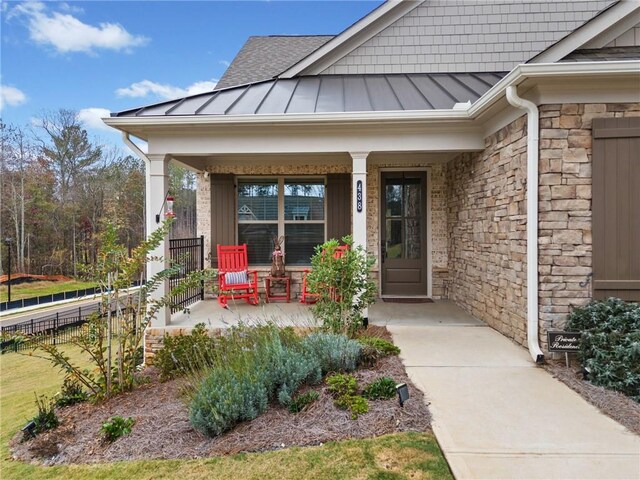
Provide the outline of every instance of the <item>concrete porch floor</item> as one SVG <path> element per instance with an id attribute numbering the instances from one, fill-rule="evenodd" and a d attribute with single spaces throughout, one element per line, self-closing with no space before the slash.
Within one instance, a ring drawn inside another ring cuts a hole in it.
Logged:
<path id="1" fill-rule="evenodd" d="M 224 309 L 214 300 L 205 300 L 192 305 L 188 313 L 177 313 L 173 315 L 170 327 L 189 327 L 201 323 L 213 328 L 222 328 L 237 324 L 241 321 L 245 323 L 262 323 L 266 321 L 271 321 L 279 325 L 314 326 L 316 322 L 312 316 L 310 306 L 294 301 L 290 303 L 280 302 L 267 304 L 263 302 L 258 306 L 252 306 L 243 301 L 234 302 L 230 301 L 228 309 Z M 485 326 L 484 323 L 468 315 L 454 303 L 448 300 L 438 300 L 433 303 L 403 304 L 399 303 L 387 303 L 380 300 L 369 309 L 369 323 L 376 325 L 385 325 L 408 326 L 420 325 L 425 326 Z"/>

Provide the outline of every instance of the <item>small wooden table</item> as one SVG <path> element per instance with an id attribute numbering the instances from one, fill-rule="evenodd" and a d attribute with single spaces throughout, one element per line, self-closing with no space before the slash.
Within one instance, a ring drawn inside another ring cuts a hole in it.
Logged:
<path id="1" fill-rule="evenodd" d="M 288 304 L 290 301 L 290 277 L 288 276 L 280 277 L 268 276 L 264 278 L 266 298 L 265 299 L 266 303 L 270 303 L 270 301 L 275 300 L 285 300 Z M 281 294 L 272 294 L 271 290 L 272 282 L 277 283 L 285 283 L 285 292 Z"/>

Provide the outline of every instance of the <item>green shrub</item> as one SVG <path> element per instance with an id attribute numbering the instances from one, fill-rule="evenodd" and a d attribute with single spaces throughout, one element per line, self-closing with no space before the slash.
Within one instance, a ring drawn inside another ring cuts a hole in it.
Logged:
<path id="1" fill-rule="evenodd" d="M 356 419 L 361 414 L 368 412 L 368 404 L 365 398 L 357 394 L 358 388 L 357 380 L 352 374 L 335 374 L 327 377 L 326 381 L 330 392 L 334 398 L 334 403 L 336 407 L 350 411 L 352 419 Z"/>
<path id="2" fill-rule="evenodd" d="M 55 406 L 62 407 L 72 405 L 88 400 L 88 394 L 84 391 L 81 383 L 75 378 L 71 376 L 67 376 L 64 380 L 60 391 L 55 398 Z"/>
<path id="3" fill-rule="evenodd" d="M 53 399 L 49 399 L 43 395 L 39 397 L 36 395 L 35 400 L 38 411 L 37 415 L 30 420 L 35 423 L 35 427 L 31 433 L 25 432 L 25 438 L 31 435 L 34 436 L 47 430 L 56 428 L 60 423 L 55 411 L 55 402 Z"/>
<path id="4" fill-rule="evenodd" d="M 193 393 L 189 408 L 189 417 L 195 428 L 210 436 L 216 436 L 231 428 L 239 422 L 253 419 L 266 410 L 269 401 L 277 400 L 281 405 L 289 406 L 295 393 L 303 384 L 320 382 L 322 375 L 320 363 L 311 351 L 304 348 L 300 338 L 289 329 L 280 330 L 274 326 L 263 326 L 250 328 L 243 327 L 235 329 L 219 343 L 214 364 L 207 372 L 204 379 Z"/>
<path id="5" fill-rule="evenodd" d="M 336 398 L 346 396 L 355 395 L 358 389 L 357 380 L 352 374 L 335 374 L 327 377 L 326 382 L 329 388 L 329 392 Z"/>
<path id="6" fill-rule="evenodd" d="M 367 400 L 363 397 L 359 395 L 350 395 L 348 396 L 339 397 L 335 402 L 335 405 L 351 412 L 351 417 L 354 421 L 360 415 L 368 412 L 369 406 Z"/>
<path id="7" fill-rule="evenodd" d="M 303 349 L 299 343 L 286 346 L 282 343 L 282 338 L 274 337 L 278 340 L 267 345 L 268 352 L 264 361 L 264 368 L 266 373 L 265 382 L 269 388 L 270 398 L 277 398 L 279 403 L 286 406 L 290 403 L 294 394 L 303 383 L 319 383 L 323 377 L 320 363 L 316 357 Z"/>
<path id="8" fill-rule="evenodd" d="M 604 301 L 593 301 L 584 307 L 575 308 L 569 316 L 566 329 L 570 331 L 582 331 L 579 358 L 589 372 L 589 380 L 594 384 L 622 392 L 636 401 L 640 403 L 640 303 L 627 303 L 617 298 L 610 298 Z"/>
<path id="9" fill-rule="evenodd" d="M 130 434 L 135 421 L 132 417 L 126 419 L 119 416 L 115 416 L 110 418 L 102 424 L 100 431 L 104 436 L 105 440 L 110 443 L 113 442 L 124 435 Z"/>
<path id="10" fill-rule="evenodd" d="M 363 391 L 363 397 L 364 397 L 370 400 L 393 398 L 396 394 L 396 382 L 392 379 L 388 377 L 381 377 L 365 387 Z"/>
<path id="11" fill-rule="evenodd" d="M 397 355 L 400 353 L 400 349 L 392 343 L 379 337 L 368 337 L 364 336 L 357 339 L 357 341 L 362 345 L 361 362 L 366 365 L 373 365 L 381 358 L 393 355 Z"/>
<path id="12" fill-rule="evenodd" d="M 319 393 L 315 391 L 309 391 L 309 392 L 299 395 L 293 398 L 288 408 L 290 413 L 299 413 L 305 409 L 319 398 Z"/>
<path id="13" fill-rule="evenodd" d="M 181 335 L 173 336 L 165 335 L 162 348 L 158 350 L 153 359 L 153 363 L 160 371 L 160 377 L 163 381 L 174 377 L 183 374 L 201 369 L 212 364 L 214 359 L 215 339 L 210 336 L 205 327 L 205 324 L 201 323 L 195 326 L 190 335 Z"/>
<path id="14" fill-rule="evenodd" d="M 202 281 L 214 276 L 214 271 L 209 269 L 191 272 L 165 296 L 149 301 L 163 284 L 181 271 L 181 266 L 172 262 L 170 266 L 146 280 L 134 294 L 128 291 L 133 282 L 139 279 L 151 254 L 171 231 L 172 219 L 167 219 L 133 250 L 120 243 L 121 234 L 115 224 L 107 223 L 103 231 L 96 239 L 97 252 L 96 259 L 92 264 L 83 268 L 86 277 L 94 280 L 100 288 L 100 304 L 112 306 L 113 312 L 105 315 L 97 312 L 91 315 L 77 333 L 69 338 L 69 343 L 83 352 L 89 360 L 87 369 L 84 361 L 77 363 L 65 353 L 66 347 L 46 342 L 34 342 L 34 347 L 42 351 L 54 366 L 77 379 L 94 398 L 107 398 L 116 393 L 132 390 L 140 377 L 136 375 L 142 359 L 142 346 L 146 328 L 162 308 L 174 306 L 174 301 L 194 286 L 200 286 Z"/>
<path id="15" fill-rule="evenodd" d="M 266 410 L 269 401 L 267 388 L 260 377 L 260 372 L 240 371 L 235 371 L 233 367 L 220 366 L 212 369 L 191 401 L 189 408 L 189 417 L 192 424 L 196 429 L 209 436 L 216 436 L 231 428 L 239 422 L 253 419 Z"/>
<path id="16" fill-rule="evenodd" d="M 318 294 L 318 300 L 312 307 L 312 312 L 327 331 L 353 336 L 355 332 L 363 327 L 363 310 L 375 302 L 376 286 L 371 277 L 371 269 L 375 260 L 360 246 L 354 248 L 352 238 L 347 236 L 341 240 L 350 248 L 339 258 L 334 258 L 334 253 L 339 245 L 338 240 L 332 239 L 317 247 L 311 261 L 313 269 L 308 276 L 309 289 Z"/>
<path id="17" fill-rule="evenodd" d="M 323 375 L 331 372 L 350 371 L 355 370 L 361 353 L 361 346 L 357 341 L 351 340 L 343 335 L 328 333 L 314 332 L 305 337 L 302 341 L 303 348 L 312 355 L 319 360 Z"/>

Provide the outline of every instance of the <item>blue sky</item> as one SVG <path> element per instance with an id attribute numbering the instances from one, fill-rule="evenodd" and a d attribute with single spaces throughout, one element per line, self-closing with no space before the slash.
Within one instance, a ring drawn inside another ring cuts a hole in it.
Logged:
<path id="1" fill-rule="evenodd" d="M 107 143 L 119 143 L 119 136 L 111 132 L 97 120 L 101 115 L 166 99 L 211 89 L 249 36 L 277 34 L 337 34 L 382 3 L 378 1 L 274 1 L 132 1 L 2 2 L 0 82 L 2 86 L 2 120 L 7 123 L 25 125 L 36 122 L 43 112 L 63 108 L 76 110 L 89 132 Z"/>

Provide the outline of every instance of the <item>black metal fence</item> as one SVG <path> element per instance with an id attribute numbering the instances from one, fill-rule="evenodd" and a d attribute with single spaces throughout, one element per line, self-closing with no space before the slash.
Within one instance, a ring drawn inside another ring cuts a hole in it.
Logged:
<path id="1" fill-rule="evenodd" d="M 107 315 L 99 302 L 94 304 L 75 308 L 59 312 L 20 323 L 1 327 L 2 340 L 0 344 L 0 353 L 14 352 L 32 349 L 37 343 L 41 343 L 57 345 L 69 343 L 72 337 L 78 334 L 81 328 L 88 320 L 90 316 L 97 313 L 103 317 Z M 113 332 L 117 333 L 119 326 L 114 314 Z"/>
<path id="2" fill-rule="evenodd" d="M 179 274 L 173 276 L 169 281 L 169 288 L 172 292 L 190 273 L 204 269 L 204 236 L 193 238 L 171 239 L 169 248 L 171 261 L 182 265 L 182 267 Z M 183 309 L 199 300 L 204 300 L 204 282 L 201 282 L 200 286 L 189 288 L 175 297 L 171 309 L 171 314 Z"/>
<path id="3" fill-rule="evenodd" d="M 99 292 L 99 287 L 92 287 L 90 288 L 64 292 L 22 299 L 14 300 L 10 302 L 5 301 L 0 303 L 0 312 L 20 308 L 33 306 L 70 299 L 93 295 Z"/>

